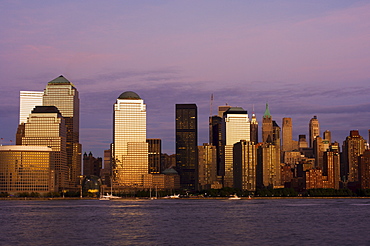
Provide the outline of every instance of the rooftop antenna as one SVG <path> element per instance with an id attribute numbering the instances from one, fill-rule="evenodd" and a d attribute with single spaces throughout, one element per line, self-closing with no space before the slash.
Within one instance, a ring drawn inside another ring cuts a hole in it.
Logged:
<path id="1" fill-rule="evenodd" d="M 213 103 L 214 99 L 213 93 L 211 94 L 210 103 L 210 116 L 212 116 Z"/>

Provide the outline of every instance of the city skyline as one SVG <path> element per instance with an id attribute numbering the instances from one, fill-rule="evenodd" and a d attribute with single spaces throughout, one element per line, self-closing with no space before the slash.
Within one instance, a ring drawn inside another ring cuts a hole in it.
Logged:
<path id="1" fill-rule="evenodd" d="M 261 127 L 265 104 L 267 101 L 273 118 L 280 127 L 284 117 L 293 118 L 293 139 L 298 140 L 298 134 L 305 134 L 308 141 L 308 122 L 315 114 L 320 122 L 321 136 L 326 129 L 331 131 L 333 141 L 343 142 L 351 130 L 359 130 L 361 136 L 368 140 L 368 118 L 370 107 L 366 92 L 370 89 L 368 65 L 370 61 L 370 39 L 366 34 L 370 29 L 370 5 L 364 1 L 291 2 L 286 1 L 259 3 L 215 1 L 189 2 L 130 2 L 105 4 L 93 1 L 88 5 L 82 2 L 49 3 L 11 2 L 0 2 L 1 21 L 7 24 L 1 29 L 0 64 L 1 97 L 0 122 L 0 136 L 4 145 L 15 143 L 15 135 L 19 120 L 19 91 L 43 91 L 45 83 L 62 74 L 79 88 L 81 105 L 80 140 L 84 152 L 92 151 L 95 156 L 103 156 L 103 150 L 108 149 L 112 139 L 112 102 L 124 91 L 134 91 L 146 100 L 147 108 L 147 138 L 162 138 L 163 152 L 171 154 L 175 152 L 175 104 L 194 103 L 198 105 L 198 145 L 208 142 L 208 116 L 217 114 L 217 106 L 228 104 L 234 107 L 243 107 L 251 116 L 253 110 Z M 213 109 L 210 110 L 210 95 L 214 94 Z"/>

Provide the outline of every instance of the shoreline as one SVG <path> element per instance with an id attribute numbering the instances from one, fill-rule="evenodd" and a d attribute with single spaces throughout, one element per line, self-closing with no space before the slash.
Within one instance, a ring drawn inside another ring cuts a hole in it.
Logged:
<path id="1" fill-rule="evenodd" d="M 240 197 L 241 199 L 239 200 L 266 200 L 289 199 L 370 199 L 370 197 L 256 197 L 250 198 L 244 197 Z M 90 198 L 70 197 L 66 198 L 60 197 L 51 198 L 35 197 L 0 197 L 0 201 L 11 200 L 18 201 L 22 200 L 26 201 L 33 200 L 46 200 L 44 201 L 51 200 L 87 200 L 100 200 L 97 198 Z M 190 198 L 184 198 L 172 199 L 160 198 L 154 200 L 229 200 L 229 198 L 227 197 L 188 197 Z M 124 197 L 117 199 L 113 199 L 113 201 L 128 200 L 150 200 L 149 197 Z"/>

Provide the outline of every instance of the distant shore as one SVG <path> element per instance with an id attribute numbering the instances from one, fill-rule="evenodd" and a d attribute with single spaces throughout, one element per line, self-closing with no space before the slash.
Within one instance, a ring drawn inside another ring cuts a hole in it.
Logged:
<path id="1" fill-rule="evenodd" d="M 249 198 L 245 197 L 241 197 L 241 200 L 260 200 L 283 199 L 370 199 L 370 197 L 255 197 Z M 66 198 L 60 197 L 49 198 L 39 197 L 0 197 L 0 200 L 55 200 L 98 200 L 98 198 L 94 198 L 82 197 L 84 198 L 76 197 L 64 197 Z M 163 198 L 158 198 L 158 200 L 228 200 L 228 197 L 190 197 L 188 198 L 169 199 Z M 148 197 L 124 197 L 117 199 L 112 199 L 117 201 L 122 200 L 150 200 L 150 198 Z"/>

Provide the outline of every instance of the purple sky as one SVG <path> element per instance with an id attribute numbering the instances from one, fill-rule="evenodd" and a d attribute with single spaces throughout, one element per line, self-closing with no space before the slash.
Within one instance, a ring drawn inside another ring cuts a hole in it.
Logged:
<path id="1" fill-rule="evenodd" d="M 48 82 L 62 74 L 76 86 L 80 93 L 81 106 L 80 139 L 84 151 L 92 151 L 95 156 L 101 156 L 112 140 L 112 108 L 116 99 L 122 92 L 130 90 L 139 94 L 147 105 L 147 138 L 161 138 L 163 142 L 163 152 L 174 153 L 174 109 L 176 103 L 197 103 L 199 113 L 199 144 L 208 141 L 208 118 L 210 111 L 210 94 L 214 94 L 213 114 L 217 113 L 217 106 L 227 104 L 242 107 L 251 113 L 253 105 L 259 122 L 268 100 L 273 118 L 280 126 L 282 117 L 291 117 L 293 121 L 293 133 L 296 141 L 298 134 L 308 134 L 308 121 L 317 114 L 322 131 L 331 130 L 333 139 L 341 143 L 352 129 L 358 129 L 367 140 L 370 114 L 370 3 L 366 1 L 333 0 L 323 1 L 214 1 L 40 1 L 2 0 L 0 5 L 0 129 L 3 144 L 9 144 L 9 139 L 14 141 L 19 115 L 19 90 L 43 90 Z"/>

